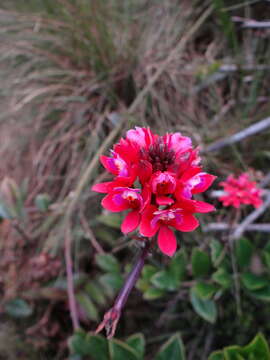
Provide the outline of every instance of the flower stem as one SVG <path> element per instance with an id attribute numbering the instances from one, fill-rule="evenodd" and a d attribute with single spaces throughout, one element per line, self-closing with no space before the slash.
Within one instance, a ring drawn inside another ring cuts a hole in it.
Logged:
<path id="1" fill-rule="evenodd" d="M 125 305 L 129 295 L 131 291 L 135 285 L 139 277 L 143 267 L 146 259 L 152 247 L 153 241 L 146 239 L 144 247 L 141 251 L 136 261 L 134 266 L 126 279 L 124 284 L 119 293 L 115 301 L 113 306 L 104 316 L 103 320 L 97 328 L 96 333 L 98 333 L 105 328 L 106 332 L 107 338 L 110 338 L 114 336 L 117 325 L 121 315 L 121 313 Z"/>

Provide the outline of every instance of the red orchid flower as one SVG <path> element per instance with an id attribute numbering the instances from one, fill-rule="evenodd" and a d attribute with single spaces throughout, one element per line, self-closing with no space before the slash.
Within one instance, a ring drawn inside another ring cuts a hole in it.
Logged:
<path id="1" fill-rule="evenodd" d="M 163 136 L 156 135 L 148 128 L 137 127 L 128 131 L 125 138 L 123 138 L 114 146 L 110 157 L 104 156 L 100 158 L 102 164 L 114 177 L 112 181 L 96 184 L 91 189 L 95 191 L 107 194 L 102 201 L 102 207 L 114 212 L 131 210 L 125 218 L 121 226 L 122 233 L 128 233 L 137 229 L 143 237 L 151 237 L 157 234 L 159 248 L 165 254 L 172 256 L 176 250 L 177 244 L 173 229 L 185 232 L 195 230 L 199 224 L 198 220 L 194 217 L 194 213 L 206 213 L 214 210 L 213 205 L 193 199 L 193 195 L 204 192 L 214 182 L 215 176 L 205 173 L 200 166 L 199 149 L 193 149 L 191 139 L 179 133 L 169 133 Z"/>

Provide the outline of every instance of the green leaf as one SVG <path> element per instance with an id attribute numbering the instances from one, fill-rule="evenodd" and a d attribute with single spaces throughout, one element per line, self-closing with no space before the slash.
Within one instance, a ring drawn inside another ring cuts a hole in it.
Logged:
<path id="1" fill-rule="evenodd" d="M 265 287 L 270 284 L 270 282 L 268 278 L 266 276 L 256 275 L 252 273 L 248 272 L 241 274 L 241 279 L 243 283 L 244 286 L 249 290 L 256 290 L 261 289 Z"/>
<path id="2" fill-rule="evenodd" d="M 213 280 L 224 288 L 226 288 L 225 289 L 230 287 L 232 283 L 232 277 L 227 271 L 225 268 L 219 268 L 214 274 L 213 272 L 212 278 Z"/>
<path id="3" fill-rule="evenodd" d="M 185 351 L 184 347 L 180 334 L 176 333 L 178 334 L 173 335 L 160 349 L 158 353 L 155 357 L 154 359 L 157 360 L 184 360 L 186 359 L 185 355 Z"/>
<path id="4" fill-rule="evenodd" d="M 147 291 L 150 286 L 151 286 L 150 281 L 153 275 L 158 272 L 158 269 L 155 267 L 151 265 L 145 265 L 142 271 L 142 275 L 140 279 L 138 281 L 136 285 L 136 288 L 143 292 Z"/>
<path id="5" fill-rule="evenodd" d="M 98 216 L 97 219 L 100 223 L 105 225 L 116 229 L 120 229 L 121 224 L 123 219 L 121 214 L 115 213 L 111 213 L 107 214 L 103 214 Z"/>
<path id="6" fill-rule="evenodd" d="M 263 334 L 259 332 L 256 336 L 249 344 L 245 346 L 241 352 L 242 355 L 245 356 L 252 354 L 254 357 L 254 359 L 263 360 L 269 360 L 270 358 L 270 353 L 269 346 Z"/>
<path id="7" fill-rule="evenodd" d="M 90 320 L 97 321 L 99 317 L 98 315 L 98 311 L 96 307 L 92 301 L 86 293 L 82 293 L 82 292 L 76 295 L 76 299 L 86 313 Z"/>
<path id="8" fill-rule="evenodd" d="M 158 272 L 158 269 L 155 267 L 151 265 L 145 265 L 142 271 L 142 277 L 147 280 L 150 280 L 154 274 Z"/>
<path id="9" fill-rule="evenodd" d="M 270 269 L 270 252 L 268 251 L 263 251 L 263 258 L 264 262 L 268 269 Z"/>
<path id="10" fill-rule="evenodd" d="M 33 310 L 26 301 L 20 298 L 16 298 L 11 300 L 5 304 L 5 310 L 7 314 L 13 317 L 18 318 L 25 318 L 31 316 L 33 312 Z"/>
<path id="11" fill-rule="evenodd" d="M 192 271 L 194 276 L 197 277 L 204 276 L 208 274 L 211 268 L 211 263 L 209 255 L 201 250 L 197 248 L 195 248 L 192 253 L 191 261 L 192 267 Z"/>
<path id="12" fill-rule="evenodd" d="M 118 236 L 118 234 L 116 230 L 110 228 L 110 229 L 106 227 L 96 226 L 94 229 L 96 237 L 102 241 L 103 242 L 110 245 L 110 246 L 114 246 L 115 245 L 115 241 Z"/>
<path id="13" fill-rule="evenodd" d="M 72 352 L 72 353 L 83 356 L 91 356 L 91 359 L 96 360 L 106 360 L 110 359 L 109 354 L 108 348 L 108 344 L 106 339 L 99 335 L 94 335 L 90 334 L 86 335 L 83 331 L 79 330 L 70 338 L 69 342 L 69 346 Z"/>
<path id="14" fill-rule="evenodd" d="M 85 287 L 85 290 L 95 302 L 100 305 L 105 305 L 106 303 L 106 297 L 105 297 L 103 289 L 99 285 L 92 281 L 93 282 L 89 282 Z"/>
<path id="15" fill-rule="evenodd" d="M 85 281 L 87 277 L 86 278 L 86 274 L 80 273 L 76 273 L 73 275 L 73 279 L 74 287 L 76 288 L 82 285 Z M 57 288 L 63 290 L 67 290 L 67 279 L 64 277 L 60 277 L 56 279 L 52 286 L 55 288 Z"/>
<path id="16" fill-rule="evenodd" d="M 142 292 L 146 292 L 150 286 L 150 284 L 148 280 L 143 279 L 139 279 L 136 284 L 136 288 Z"/>
<path id="17" fill-rule="evenodd" d="M 100 277 L 100 281 L 102 285 L 106 287 L 109 291 L 108 295 L 113 295 L 116 291 L 120 290 L 123 285 L 124 281 L 122 275 L 120 274 L 114 273 L 116 274 L 108 274 L 110 273 L 103 275 Z"/>
<path id="18" fill-rule="evenodd" d="M 221 27 L 222 30 L 227 39 L 230 46 L 234 51 L 236 53 L 238 52 L 239 48 L 238 39 L 236 34 L 237 34 L 235 27 L 235 25 L 232 20 L 229 12 L 226 8 L 226 4 L 227 4 L 225 0 L 212 0 L 212 2 L 216 11 Z"/>
<path id="19" fill-rule="evenodd" d="M 171 275 L 175 280 L 175 282 L 180 283 L 178 282 L 184 280 L 186 272 L 187 261 L 186 258 L 186 254 L 181 250 L 176 253 L 169 264 L 169 266 L 168 270 Z"/>
<path id="20" fill-rule="evenodd" d="M 129 346 L 135 350 L 138 355 L 139 360 L 140 359 L 143 359 L 144 354 L 145 350 L 145 339 L 143 334 L 141 333 L 136 333 L 138 334 L 133 334 L 133 335 L 127 338 L 126 342 Z"/>
<path id="21" fill-rule="evenodd" d="M 109 351 L 110 357 L 106 360 L 110 359 L 111 360 L 138 360 L 140 359 L 137 353 L 133 348 L 121 341 L 116 339 L 111 339 L 109 342 Z"/>
<path id="22" fill-rule="evenodd" d="M 119 273 L 120 271 L 120 266 L 117 259 L 112 255 L 110 254 L 97 254 L 96 257 L 96 261 L 98 265 L 102 270 L 112 273 Z"/>
<path id="23" fill-rule="evenodd" d="M 270 253 L 270 241 L 268 241 L 265 246 L 264 249 L 266 251 Z"/>
<path id="24" fill-rule="evenodd" d="M 235 244 L 235 250 L 236 258 L 238 265 L 242 268 L 247 266 L 250 264 L 251 258 L 254 248 L 250 241 L 248 239 L 244 238 L 241 238 L 237 240 Z"/>
<path id="25" fill-rule="evenodd" d="M 223 351 L 217 351 L 212 354 L 209 358 L 209 360 L 270 360 L 270 353 L 269 346 L 263 334 L 259 333 L 248 345 L 242 347 L 235 345 L 226 347 Z"/>
<path id="26" fill-rule="evenodd" d="M 35 199 L 35 204 L 38 209 L 39 210 L 45 212 L 48 210 L 50 203 L 51 205 L 51 200 L 49 195 L 47 194 L 38 194 Z"/>
<path id="27" fill-rule="evenodd" d="M 180 283 L 180 279 L 178 279 L 178 282 L 174 277 L 168 270 L 164 270 L 157 272 L 151 279 L 151 283 L 158 288 L 164 290 L 172 291 L 177 289 L 179 287 Z"/>
<path id="28" fill-rule="evenodd" d="M 240 352 L 241 348 L 238 346 L 228 346 L 230 347 L 226 347 L 224 350 L 225 359 L 228 360 L 246 360 L 241 356 Z"/>
<path id="29" fill-rule="evenodd" d="M 192 305 L 196 313 L 200 316 L 205 320 L 211 323 L 215 322 L 217 318 L 217 310 L 215 302 L 211 300 L 206 299 L 202 299 L 200 297 L 199 298 L 193 288 L 190 292 L 190 297 Z"/>
<path id="30" fill-rule="evenodd" d="M 210 356 L 208 360 L 225 360 L 223 353 L 223 351 L 216 351 L 214 352 L 210 355 Z"/>
<path id="31" fill-rule="evenodd" d="M 270 301 L 270 285 L 268 285 L 268 286 L 258 290 L 249 291 L 250 294 L 254 297 L 260 300 L 265 301 Z"/>
<path id="32" fill-rule="evenodd" d="M 4 219 L 11 219 L 13 217 L 10 212 L 7 206 L 5 205 L 3 204 L 5 203 L 0 202 L 0 220 L 1 218 Z"/>
<path id="33" fill-rule="evenodd" d="M 223 251 L 223 247 L 221 243 L 218 241 L 214 239 L 213 239 L 210 244 L 211 254 L 211 259 L 214 266 L 217 266 L 220 260 L 221 260 L 221 256 Z"/>
<path id="34" fill-rule="evenodd" d="M 82 360 L 82 357 L 79 355 L 73 355 L 69 356 L 68 360 Z"/>
<path id="35" fill-rule="evenodd" d="M 201 282 L 203 281 L 198 281 L 193 288 L 197 295 L 199 297 L 203 299 L 210 299 L 215 293 L 218 289 L 215 285 L 209 283 Z"/>
<path id="36" fill-rule="evenodd" d="M 151 287 L 150 287 L 144 292 L 143 297 L 146 300 L 154 300 L 159 298 L 165 295 L 166 293 L 165 291 L 157 288 Z"/>

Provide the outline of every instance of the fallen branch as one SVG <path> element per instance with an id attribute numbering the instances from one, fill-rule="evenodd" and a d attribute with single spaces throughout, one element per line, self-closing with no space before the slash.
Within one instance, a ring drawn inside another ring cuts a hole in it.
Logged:
<path id="1" fill-rule="evenodd" d="M 235 224 L 232 228 L 231 224 L 226 223 L 222 222 L 224 223 L 210 223 L 202 228 L 204 232 L 219 231 L 225 231 L 233 229 L 235 229 L 241 224 Z M 252 231 L 265 232 L 270 233 L 270 223 L 260 223 L 258 224 L 254 223 L 256 224 L 251 224 L 246 226 L 245 231 Z"/>
<path id="2" fill-rule="evenodd" d="M 255 123 L 243 130 L 229 137 L 218 141 L 210 145 L 204 149 L 203 150 L 204 153 L 217 151 L 221 149 L 226 146 L 231 145 L 240 141 L 259 132 L 261 132 L 269 127 L 270 127 L 270 117 L 269 117 Z"/>
<path id="3" fill-rule="evenodd" d="M 240 23 L 242 28 L 255 29 L 266 29 L 270 28 L 270 21 L 259 21 L 252 19 L 246 19 L 241 17 L 235 16 L 233 18 L 232 16 L 232 21 Z"/>
<path id="4" fill-rule="evenodd" d="M 258 208 L 248 215 L 242 223 L 240 223 L 236 229 L 232 234 L 232 238 L 235 239 L 241 237 L 246 230 L 247 226 L 251 225 L 255 220 L 263 214 L 270 205 L 270 194 L 268 194 L 263 204 Z"/>

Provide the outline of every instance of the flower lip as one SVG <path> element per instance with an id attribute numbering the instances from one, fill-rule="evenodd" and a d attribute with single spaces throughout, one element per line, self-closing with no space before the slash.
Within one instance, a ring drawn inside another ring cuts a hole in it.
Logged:
<path id="1" fill-rule="evenodd" d="M 115 188 L 115 190 L 116 195 L 114 197 L 114 201 L 118 203 L 123 202 L 123 201 L 127 202 L 130 208 L 139 208 L 142 206 L 143 202 L 143 201 L 142 197 L 140 193 L 140 189 L 127 188 L 121 187 Z"/>
<path id="2" fill-rule="evenodd" d="M 178 221 L 180 220 L 181 214 L 180 215 L 181 210 L 179 209 L 166 209 L 164 210 L 158 210 L 153 213 L 154 216 L 151 222 L 151 226 L 154 228 L 157 224 L 159 221 L 165 224 L 169 224 L 170 222 L 174 220 Z"/>
<path id="3" fill-rule="evenodd" d="M 171 194 L 174 193 L 176 186 L 176 180 L 172 173 L 166 172 L 162 172 L 158 171 L 153 175 L 151 183 L 153 193 L 161 195 Z"/>

